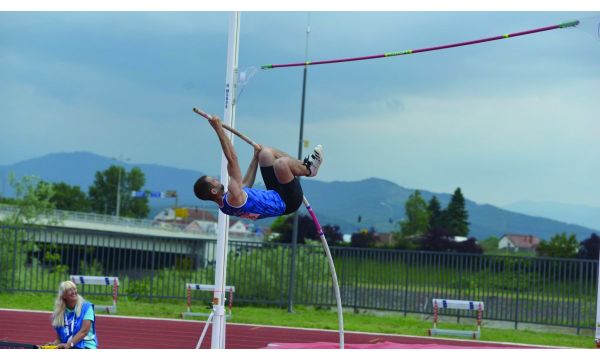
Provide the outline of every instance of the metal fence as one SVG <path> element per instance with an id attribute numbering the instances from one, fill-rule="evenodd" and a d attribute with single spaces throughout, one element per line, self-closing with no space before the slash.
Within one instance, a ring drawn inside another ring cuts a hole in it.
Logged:
<path id="1" fill-rule="evenodd" d="M 485 319 L 525 323 L 569 327 L 579 329 L 594 329 L 596 313 L 598 261 L 574 259 L 534 258 L 340 247 L 332 247 L 331 251 L 335 262 L 343 305 L 347 308 L 380 310 L 404 313 L 432 313 L 431 298 L 441 298 L 485 301 Z M 0 291 L 56 292 L 59 283 L 72 274 L 118 276 L 120 280 L 119 295 L 152 301 L 159 299 L 180 299 L 183 307 L 186 297 L 185 283 L 214 283 L 214 241 L 195 238 L 170 238 L 53 228 L 0 226 Z M 320 246 L 299 245 L 296 249 L 294 280 L 290 280 L 293 247 L 284 244 L 229 241 L 226 284 L 236 286 L 235 300 L 237 304 L 269 304 L 286 307 L 292 300 L 294 304 L 335 307 L 335 299 L 328 265 Z M 112 289 L 82 284 L 81 292 L 86 295 L 110 297 Z M 447 315 L 470 317 L 471 315 L 448 311 Z M 294 283 L 293 292 L 289 291 L 289 283 Z M 196 299 L 202 299 L 202 295 L 195 294 Z"/>

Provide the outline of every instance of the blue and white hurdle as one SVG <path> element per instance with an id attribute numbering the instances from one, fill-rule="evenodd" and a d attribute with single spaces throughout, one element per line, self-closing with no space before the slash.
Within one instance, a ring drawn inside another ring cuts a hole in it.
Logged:
<path id="1" fill-rule="evenodd" d="M 457 300 L 449 299 L 432 299 L 434 312 L 433 324 L 433 328 L 428 330 L 429 336 L 444 335 L 459 336 L 470 337 L 474 339 L 480 339 L 482 317 L 482 313 L 484 309 L 484 303 L 481 301 Z M 477 328 L 475 331 L 461 330 L 441 329 L 436 326 L 438 326 L 439 308 L 447 309 L 468 310 L 477 311 Z"/>
<path id="2" fill-rule="evenodd" d="M 202 284 L 186 283 L 187 295 L 187 311 L 180 314 L 182 318 L 191 317 L 202 317 L 211 315 L 208 313 L 204 313 L 192 312 L 191 306 L 192 302 L 192 298 L 191 294 L 192 290 L 202 291 L 206 291 L 215 292 L 215 285 L 207 284 Z M 233 294 L 235 291 L 235 286 L 225 286 L 225 292 L 229 292 L 228 314 L 226 314 L 226 318 L 231 318 L 233 302 Z M 227 301 L 226 297 L 224 300 Z"/>
<path id="3" fill-rule="evenodd" d="M 95 311 L 104 311 L 109 314 L 117 312 L 117 302 L 118 290 L 119 282 L 118 277 L 94 276 L 76 275 L 70 275 L 70 280 L 76 284 L 93 285 L 113 286 L 113 305 L 94 305 Z"/>

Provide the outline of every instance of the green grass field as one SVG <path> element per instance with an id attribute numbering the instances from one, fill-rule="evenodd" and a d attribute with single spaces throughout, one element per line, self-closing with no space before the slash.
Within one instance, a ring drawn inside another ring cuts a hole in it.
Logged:
<path id="1" fill-rule="evenodd" d="M 338 321 L 335 309 L 318 309 L 299 306 L 295 306 L 293 313 L 276 307 L 260 307 L 236 306 L 233 310 L 233 318 L 229 322 L 240 323 L 338 330 Z M 349 311 L 344 313 L 344 327 L 346 331 L 355 331 L 424 336 L 431 325 L 431 320 L 423 320 L 417 316 L 406 316 L 396 313 L 363 313 L 355 314 Z M 492 341 L 579 348 L 594 348 L 594 337 L 588 334 L 582 335 L 526 330 L 501 329 L 486 327 L 485 316 L 481 335 L 481 341 Z M 128 299 L 124 297 L 118 301 L 118 315 L 163 318 L 180 318 L 180 314 L 187 308 L 182 300 L 165 300 L 150 302 Z M 52 311 L 55 295 L 42 293 L 0 293 L 0 308 Z M 449 321 L 443 323 L 443 328 L 472 330 L 474 325 L 458 324 Z M 88 300 L 100 304 L 110 304 L 111 300 L 108 296 L 96 298 L 90 296 Z M 193 306 L 193 312 L 210 312 L 206 305 L 198 303 Z"/>

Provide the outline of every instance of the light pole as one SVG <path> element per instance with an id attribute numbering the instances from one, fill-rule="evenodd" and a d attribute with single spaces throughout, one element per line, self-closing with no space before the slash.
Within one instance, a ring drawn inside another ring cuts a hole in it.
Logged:
<path id="1" fill-rule="evenodd" d="M 291 268 L 288 293 L 288 312 L 293 312 L 293 305 L 295 269 L 295 262 L 298 238 L 298 231 L 299 221 L 297 210 L 294 214 L 292 237 L 292 251 L 290 265 Z M 300 125 L 298 151 L 298 159 L 302 161 L 303 135 L 306 93 L 307 73 L 307 66 L 304 66 L 303 76 L 301 104 Z M 310 11 L 308 15 L 306 34 L 305 57 L 305 61 L 307 61 L 308 55 L 308 42 L 310 30 Z"/>
<path id="2" fill-rule="evenodd" d="M 118 179 L 117 183 L 116 204 L 116 217 L 118 218 L 120 215 L 120 207 L 121 187 L 121 167 L 118 167 Z M 131 159 L 129 158 L 125 158 L 121 153 L 118 158 L 114 158 L 114 157 L 111 159 L 121 162 L 128 161 Z"/>

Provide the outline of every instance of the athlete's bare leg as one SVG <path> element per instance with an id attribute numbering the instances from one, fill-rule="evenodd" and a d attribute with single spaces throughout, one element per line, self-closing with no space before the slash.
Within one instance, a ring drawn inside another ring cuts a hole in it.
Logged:
<path id="1" fill-rule="evenodd" d="M 273 166 L 275 174 L 279 183 L 286 184 L 293 180 L 295 176 L 307 176 L 311 173 L 302 161 L 293 158 L 284 152 L 274 148 L 264 147 L 259 154 L 259 165 L 262 167 L 266 167 Z"/>
<path id="2" fill-rule="evenodd" d="M 275 148 L 263 147 L 259 154 L 259 165 L 263 167 L 274 166 L 274 171 L 279 183 L 286 184 L 293 180 L 295 176 L 316 176 L 320 165 L 322 162 L 322 146 L 318 145 L 314 150 L 312 154 L 303 161 L 293 158 L 284 152 Z"/>

